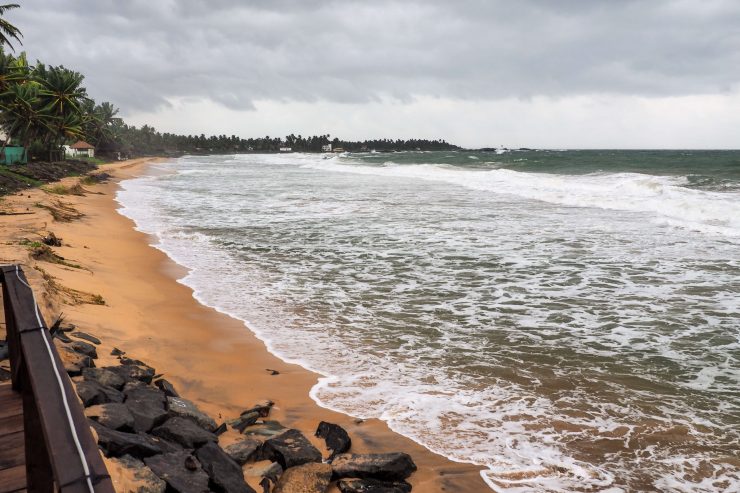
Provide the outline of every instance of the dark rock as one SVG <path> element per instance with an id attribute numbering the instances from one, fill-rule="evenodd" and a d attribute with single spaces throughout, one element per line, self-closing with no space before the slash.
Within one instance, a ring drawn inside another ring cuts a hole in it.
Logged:
<path id="1" fill-rule="evenodd" d="M 115 347 L 114 347 L 111 352 L 110 354 L 114 356 L 121 356 L 126 354 L 125 352 Z"/>
<path id="2" fill-rule="evenodd" d="M 116 457 L 128 454 L 138 458 L 143 458 L 162 453 L 163 449 L 156 440 L 144 434 L 127 433 L 110 429 L 94 421 L 90 421 L 92 428 L 96 431 L 98 438 L 98 443 L 104 454 L 108 457 Z"/>
<path id="3" fill-rule="evenodd" d="M 41 242 L 48 246 L 58 247 L 62 247 L 62 238 L 57 237 L 53 232 L 49 232 L 47 236 L 42 236 Z"/>
<path id="4" fill-rule="evenodd" d="M 70 339 L 67 335 L 60 331 L 58 331 L 53 334 L 54 338 L 68 344 L 72 343 L 72 339 Z"/>
<path id="5" fill-rule="evenodd" d="M 210 491 L 208 475 L 199 466 L 194 470 L 188 469 L 185 465 L 191 455 L 189 452 L 183 451 L 154 456 L 145 459 L 144 462 L 154 473 L 166 482 L 171 491 L 182 493 L 204 493 Z"/>
<path id="6" fill-rule="evenodd" d="M 119 458 L 111 458 L 109 459 L 116 467 L 109 471 L 114 482 L 118 487 L 118 491 L 122 491 L 140 493 L 165 493 L 166 487 L 166 483 L 157 476 L 141 461 L 129 455 L 125 455 Z"/>
<path id="7" fill-rule="evenodd" d="M 203 429 L 192 421 L 185 418 L 173 417 L 168 419 L 162 425 L 157 427 L 152 430 L 152 434 L 159 437 L 176 442 L 186 448 L 197 448 L 209 442 L 213 442 L 217 441 L 217 437 L 213 434 Z"/>
<path id="8" fill-rule="evenodd" d="M 228 446 L 224 450 L 238 465 L 243 465 L 253 458 L 254 458 L 262 443 L 260 440 L 249 438 L 245 438 Z"/>
<path id="9" fill-rule="evenodd" d="M 331 465 L 322 463 L 308 463 L 285 470 L 272 493 L 325 493 L 329 486 L 332 475 L 332 469 Z"/>
<path id="10" fill-rule="evenodd" d="M 78 331 L 76 332 L 72 332 L 71 335 L 80 339 L 83 339 L 92 343 L 96 345 L 100 345 L 101 344 L 101 340 L 96 337 L 86 333 L 84 332 Z"/>
<path id="11" fill-rule="evenodd" d="M 225 423 L 223 423 L 217 427 L 213 432 L 215 434 L 218 436 L 219 436 L 226 432 L 227 431 L 227 427 Z"/>
<path id="12" fill-rule="evenodd" d="M 192 420 L 201 427 L 211 432 L 215 431 L 217 424 L 211 417 L 199 410 L 195 404 L 188 400 L 178 397 L 167 397 L 167 407 L 170 416 L 176 416 Z"/>
<path id="13" fill-rule="evenodd" d="M 322 458 L 321 454 L 300 431 L 294 429 L 290 429 L 282 433 L 270 438 L 265 441 L 260 449 L 259 454 L 259 458 L 278 462 L 284 469 L 312 462 L 321 462 Z"/>
<path id="14" fill-rule="evenodd" d="M 315 436 L 322 438 L 325 440 L 327 448 L 332 451 L 328 459 L 330 462 L 337 455 L 347 452 L 351 446 L 351 440 L 348 434 L 343 428 L 338 425 L 322 421 L 318 426 Z"/>
<path id="15" fill-rule="evenodd" d="M 266 371 L 270 373 L 270 375 L 274 376 L 279 375 L 280 375 L 280 372 L 276 370 L 272 369 L 266 369 Z"/>
<path id="16" fill-rule="evenodd" d="M 266 465 L 264 463 L 260 464 L 256 463 L 243 468 L 243 470 L 246 476 L 255 477 L 263 477 L 268 479 L 275 483 L 283 472 L 283 469 L 278 462 L 273 462 Z"/>
<path id="17" fill-rule="evenodd" d="M 242 416 L 248 414 L 256 412 L 258 413 L 260 417 L 267 417 L 271 409 L 274 405 L 274 402 L 267 400 L 268 401 L 261 402 L 257 404 L 251 408 L 242 412 L 241 414 Z"/>
<path id="18" fill-rule="evenodd" d="M 109 403 L 119 403 L 123 402 L 124 398 L 123 394 L 113 388 L 104 386 L 95 381 L 84 380 L 84 381 L 76 383 L 76 391 L 82 402 L 84 407 L 88 407 L 93 405 Z"/>
<path id="19" fill-rule="evenodd" d="M 262 488 L 263 492 L 264 493 L 270 493 L 270 489 L 271 483 L 269 479 L 265 477 L 263 477 L 259 483 Z"/>
<path id="20" fill-rule="evenodd" d="M 136 366 L 149 367 L 145 363 L 140 360 L 126 357 L 122 357 L 121 359 L 120 357 L 120 364 L 123 365 L 132 365 Z"/>
<path id="21" fill-rule="evenodd" d="M 118 390 L 122 389 L 126 381 L 119 375 L 105 368 L 86 368 L 82 370 L 82 377 L 88 381 L 96 381 L 102 385 L 114 388 Z"/>
<path id="22" fill-rule="evenodd" d="M 240 417 L 228 421 L 229 425 L 240 432 L 243 433 L 246 428 L 255 424 L 260 417 L 259 412 L 251 412 L 249 413 L 240 415 Z"/>
<path id="23" fill-rule="evenodd" d="M 68 347 L 62 346 L 61 344 L 57 344 L 58 352 L 64 368 L 69 376 L 80 376 L 83 368 L 95 367 L 93 360 L 89 356 L 79 353 Z"/>
<path id="24" fill-rule="evenodd" d="M 335 478 L 368 478 L 386 481 L 397 481 L 404 480 L 416 470 L 416 466 L 410 456 L 404 453 L 387 453 L 383 454 L 345 454 L 337 455 L 332 462 Z"/>
<path id="25" fill-rule="evenodd" d="M 122 431 L 133 431 L 134 425 L 134 418 L 127 407 L 121 403 L 106 403 L 87 407 L 84 412 L 86 416 L 91 419 L 110 429 Z"/>
<path id="26" fill-rule="evenodd" d="M 138 380 L 148 384 L 150 384 L 155 373 L 154 369 L 146 366 L 130 365 L 122 365 L 120 366 L 109 366 L 105 368 L 114 372 L 121 376 L 127 382 Z"/>
<path id="27" fill-rule="evenodd" d="M 201 464 L 203 469 L 208 475 L 211 481 L 217 488 L 216 489 L 225 493 L 256 493 L 245 481 L 240 465 L 235 462 L 215 443 L 209 442 L 196 451 L 196 455 Z"/>
<path id="28" fill-rule="evenodd" d="M 72 350 L 85 355 L 93 359 L 98 359 L 97 351 L 95 346 L 86 342 L 76 340 L 72 340 L 68 343 L 64 344 L 65 347 Z"/>
<path id="29" fill-rule="evenodd" d="M 267 420 L 256 424 L 246 427 L 242 433 L 246 436 L 254 437 L 263 440 L 267 438 L 275 436 L 285 432 L 288 429 L 277 421 L 271 420 Z"/>
<path id="30" fill-rule="evenodd" d="M 180 397 L 174 387 L 170 382 L 165 379 L 159 379 L 154 381 L 154 385 L 164 392 L 167 397 Z"/>
<path id="31" fill-rule="evenodd" d="M 410 493 L 412 488 L 410 484 L 404 481 L 398 482 L 388 482 L 369 479 L 343 479 L 338 481 L 337 485 L 341 493 Z"/>
<path id="32" fill-rule="evenodd" d="M 156 426 L 164 422 L 167 417 L 166 402 L 166 398 L 162 392 L 155 388 L 141 384 L 134 384 L 130 386 L 130 383 L 124 387 L 125 403 L 134 418 L 134 428 L 136 431 L 147 432 Z"/>
<path id="33" fill-rule="evenodd" d="M 185 459 L 185 468 L 191 471 L 194 471 L 201 467 L 200 463 L 191 455 Z"/>

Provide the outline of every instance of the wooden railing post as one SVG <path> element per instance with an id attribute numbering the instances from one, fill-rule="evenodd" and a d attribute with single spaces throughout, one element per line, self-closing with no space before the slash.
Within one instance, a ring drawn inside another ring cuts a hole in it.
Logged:
<path id="1" fill-rule="evenodd" d="M 114 493 L 113 486 L 73 386 L 65 371 L 48 329 L 41 316 L 32 291 L 20 266 L 5 266 L 0 269 L 3 283 L 3 294 L 13 387 L 22 393 L 26 452 L 27 488 L 29 492 L 47 493 L 57 491 L 61 493 Z"/>

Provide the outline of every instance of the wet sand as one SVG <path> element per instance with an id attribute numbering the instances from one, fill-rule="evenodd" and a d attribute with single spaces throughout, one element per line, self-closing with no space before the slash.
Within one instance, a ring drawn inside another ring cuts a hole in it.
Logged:
<path id="1" fill-rule="evenodd" d="M 346 429 L 353 440 L 352 452 L 382 452 L 401 451 L 411 454 L 419 469 L 410 479 L 416 492 L 481 492 L 490 491 L 479 476 L 480 467 L 450 461 L 393 432 L 379 419 L 357 423 L 354 418 L 319 407 L 309 396 L 310 389 L 317 381 L 318 375 L 296 365 L 286 363 L 269 353 L 263 344 L 239 321 L 200 304 L 195 300 L 191 289 L 176 281 L 188 272 L 151 245 L 155 239 L 134 229 L 134 223 L 116 212 L 118 205 L 114 200 L 118 181 L 144 174 L 152 160 L 141 159 L 101 166 L 101 170 L 115 176 L 111 182 L 83 187 L 90 192 L 83 196 L 55 195 L 36 189 L 3 198 L 0 209 L 34 214 L 0 216 L 0 262 L 23 264 L 49 324 L 63 311 L 65 320 L 102 339 L 98 367 L 116 363 L 109 353 L 113 347 L 121 348 L 130 357 L 146 362 L 173 383 L 183 397 L 190 399 L 219 422 L 237 416 L 256 402 L 268 399 L 276 402 L 270 417 L 289 427 L 298 428 L 318 446 L 323 443 L 312 436 L 320 420 L 337 423 Z M 78 268 L 31 259 L 23 240 L 38 241 L 49 230 L 63 239 L 63 246 L 53 250 Z M 85 215 L 73 222 L 55 222 L 48 211 L 34 206 L 59 200 Z M 90 295 L 100 295 L 105 301 L 105 306 L 78 302 Z M 66 178 L 62 183 L 73 186 L 79 178 Z M 279 375 L 272 375 L 267 368 L 279 371 Z M 88 294 L 72 293 L 68 288 Z M 54 277 L 53 285 L 48 280 L 49 275 Z"/>

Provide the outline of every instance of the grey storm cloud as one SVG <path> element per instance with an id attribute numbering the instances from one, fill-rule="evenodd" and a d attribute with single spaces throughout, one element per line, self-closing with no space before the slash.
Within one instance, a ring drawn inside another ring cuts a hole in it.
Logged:
<path id="1" fill-rule="evenodd" d="M 360 103 L 385 99 L 409 101 L 418 96 L 476 100 L 607 93 L 652 96 L 726 93 L 737 89 L 740 76 L 740 2 L 733 0 L 617 0 L 548 0 L 352 1 L 285 0 L 259 1 L 215 0 L 20 0 L 22 8 L 8 14 L 8 19 L 21 28 L 29 57 L 79 70 L 86 75 L 89 92 L 98 100 L 109 100 L 129 111 L 152 110 L 167 105 L 167 99 L 210 99 L 232 109 L 250 109 L 257 100 Z"/>

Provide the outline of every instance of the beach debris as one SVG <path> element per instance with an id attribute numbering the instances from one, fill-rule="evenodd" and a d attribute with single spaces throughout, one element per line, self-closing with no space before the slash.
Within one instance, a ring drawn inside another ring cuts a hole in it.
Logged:
<path id="1" fill-rule="evenodd" d="M 118 487 L 120 491 L 143 493 L 165 493 L 166 489 L 166 483 L 161 479 L 148 467 L 140 460 L 129 455 L 125 455 L 121 457 L 108 459 L 117 467 L 110 468 L 109 472 L 113 481 Z"/>
<path id="2" fill-rule="evenodd" d="M 194 470 L 186 468 L 186 463 L 192 464 L 191 460 L 187 458 L 192 456 L 188 451 L 179 451 L 145 458 L 144 463 L 158 476 L 165 481 L 171 490 L 180 493 L 202 493 L 209 490 L 209 478 L 205 471 L 201 468 L 199 462 Z"/>
<path id="3" fill-rule="evenodd" d="M 177 392 L 172 384 L 166 379 L 161 378 L 154 381 L 154 385 L 162 391 L 168 397 L 181 397 Z"/>
<path id="4" fill-rule="evenodd" d="M 50 204 L 37 203 L 36 206 L 40 208 L 48 210 L 52 216 L 53 220 L 60 222 L 69 222 L 80 219 L 85 215 L 70 205 L 66 204 L 59 200 L 52 200 Z"/>
<path id="5" fill-rule="evenodd" d="M 227 427 L 226 423 L 222 423 L 213 431 L 214 435 L 215 433 L 218 437 L 227 431 Z"/>
<path id="6" fill-rule="evenodd" d="M 264 460 L 270 460 L 274 462 L 278 462 L 284 469 L 312 462 L 321 462 L 322 458 L 321 454 L 299 430 L 293 429 L 289 429 L 284 432 L 267 439 L 263 444 L 259 451 L 258 458 Z"/>
<path id="7" fill-rule="evenodd" d="M 86 176 L 82 180 L 82 182 L 87 185 L 97 184 L 99 183 L 103 183 L 107 181 L 113 176 L 108 173 L 104 172 L 100 172 L 98 173 L 92 173 Z"/>
<path id="8" fill-rule="evenodd" d="M 126 382 L 120 375 L 105 368 L 86 368 L 82 370 L 82 375 L 85 380 L 91 381 L 95 381 L 101 384 L 101 385 L 111 387 L 117 390 L 121 390 Z"/>
<path id="9" fill-rule="evenodd" d="M 368 478 L 386 481 L 400 481 L 405 479 L 413 473 L 417 468 L 411 457 L 405 453 L 395 452 L 397 453 L 363 454 L 341 454 L 336 456 L 332 462 L 335 478 Z"/>
<path id="10" fill-rule="evenodd" d="M 167 404 L 168 412 L 170 416 L 186 418 L 192 420 L 202 428 L 210 432 L 214 432 L 217 428 L 217 424 L 211 417 L 199 410 L 195 404 L 186 399 L 178 397 L 167 397 Z"/>
<path id="11" fill-rule="evenodd" d="M 133 431 L 134 423 L 134 418 L 127 406 L 121 403 L 104 403 L 86 408 L 84 412 L 87 417 L 110 429 L 122 431 Z"/>
<path id="12" fill-rule="evenodd" d="M 134 429 L 138 432 L 147 432 L 165 421 L 168 415 L 166 408 L 166 398 L 160 390 L 142 383 L 136 382 L 135 383 L 129 382 L 124 387 L 125 403 L 134 418 Z"/>
<path id="13" fill-rule="evenodd" d="M 82 401 L 84 407 L 112 402 L 121 403 L 124 401 L 124 395 L 116 389 L 102 385 L 96 381 L 88 380 L 84 380 L 76 383 L 76 390 L 78 395 Z"/>
<path id="14" fill-rule="evenodd" d="M 62 247 L 62 238 L 57 237 L 54 233 L 50 231 L 46 236 L 42 236 L 41 241 L 44 244 L 51 247 Z"/>
<path id="15" fill-rule="evenodd" d="M 148 384 L 151 383 L 153 377 L 156 371 L 151 367 L 128 364 L 123 364 L 120 366 L 109 366 L 104 368 L 118 374 L 127 382 L 135 381 L 137 380 Z"/>
<path id="16" fill-rule="evenodd" d="M 125 455 L 131 455 L 138 458 L 143 458 L 163 453 L 163 448 L 154 438 L 144 434 L 127 433 L 110 429 L 92 420 L 88 420 L 98 437 L 98 444 L 106 457 L 117 457 Z"/>
<path id="17" fill-rule="evenodd" d="M 245 438 L 225 447 L 224 450 L 236 463 L 242 466 L 255 457 L 258 450 L 262 444 L 262 441 L 252 438 Z"/>
<path id="18" fill-rule="evenodd" d="M 331 462 L 336 455 L 347 452 L 351 446 L 351 440 L 347 432 L 341 426 L 323 421 L 321 421 L 314 435 L 324 439 L 327 447 L 331 452 L 331 453 L 327 460 Z"/>
<path id="19" fill-rule="evenodd" d="M 365 420 L 360 418 L 358 418 L 354 420 L 354 423 L 357 424 L 361 424 L 365 422 Z"/>
<path id="20" fill-rule="evenodd" d="M 100 345 L 101 343 L 100 339 L 94 336 L 84 332 L 78 331 L 74 332 L 73 331 L 70 335 L 80 339 L 82 339 L 92 343 L 96 345 Z"/>
<path id="21" fill-rule="evenodd" d="M 324 493 L 328 489 L 332 476 L 332 468 L 330 464 L 320 463 L 308 463 L 288 469 L 281 475 L 273 492 L 274 493 Z"/>
<path id="22" fill-rule="evenodd" d="M 208 442 L 194 453 L 200 462 L 203 469 L 208 475 L 213 485 L 215 485 L 217 490 L 226 493 L 255 493 L 255 491 L 245 482 L 241 467 L 234 461 L 214 442 Z"/>
<path id="23" fill-rule="evenodd" d="M 171 417 L 162 424 L 152 430 L 152 434 L 167 440 L 173 441 L 181 445 L 186 448 L 193 449 L 201 446 L 210 441 L 217 442 L 217 437 L 212 433 L 203 429 L 189 419 L 178 417 Z"/>
<path id="24" fill-rule="evenodd" d="M 280 373 L 279 371 L 272 369 L 267 368 L 266 370 L 268 373 L 269 371 L 272 376 L 279 375 Z"/>
<path id="25" fill-rule="evenodd" d="M 405 481 L 393 482 L 388 482 L 370 479 L 361 479 L 353 478 L 351 479 L 343 479 L 338 481 L 337 485 L 341 493 L 409 493 L 412 489 L 411 485 Z"/>
<path id="26" fill-rule="evenodd" d="M 115 347 L 114 347 L 111 352 L 110 354 L 113 356 L 122 356 L 126 354 L 125 352 Z"/>

